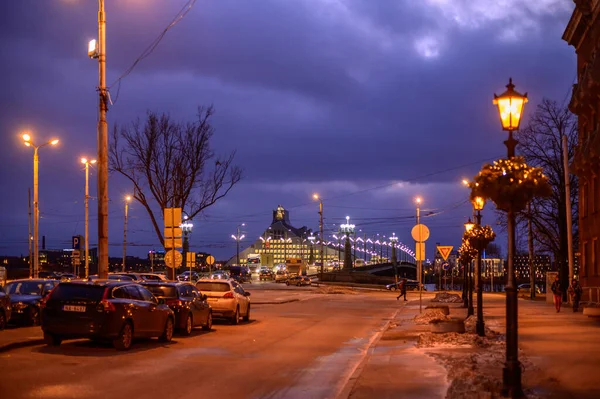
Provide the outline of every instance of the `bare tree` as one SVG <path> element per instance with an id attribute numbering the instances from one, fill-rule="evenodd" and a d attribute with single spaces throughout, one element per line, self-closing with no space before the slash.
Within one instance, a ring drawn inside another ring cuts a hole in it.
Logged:
<path id="1" fill-rule="evenodd" d="M 517 223 L 518 235 L 523 238 L 527 238 L 527 221 L 531 218 L 533 229 L 536 253 L 543 253 L 552 254 L 558 265 L 562 276 L 568 278 L 568 250 L 567 246 L 566 189 L 564 174 L 562 136 L 567 135 L 569 165 L 572 161 L 577 143 L 577 121 L 574 115 L 565 107 L 561 107 L 557 102 L 547 99 L 543 99 L 526 127 L 520 131 L 517 138 L 520 144 L 517 149 L 520 154 L 524 156 L 529 165 L 543 168 L 545 174 L 548 178 L 552 188 L 552 195 L 547 198 L 536 198 L 532 201 L 531 212 L 526 210 L 517 215 Z M 578 241 L 578 231 L 577 227 L 578 213 L 577 201 L 578 195 L 578 180 L 575 175 L 571 175 L 571 197 L 573 221 L 573 240 L 575 248 Z M 505 227 L 505 219 L 499 218 L 501 226 Z"/>
<path id="2" fill-rule="evenodd" d="M 149 112 L 143 124 L 139 119 L 128 126 L 115 126 L 110 147 L 110 169 L 126 177 L 134 185 L 134 198 L 144 206 L 150 218 L 157 236 L 163 246 L 162 218 L 164 214 L 164 208 L 180 207 L 190 219 L 198 215 L 224 197 L 242 177 L 242 169 L 234 164 L 235 151 L 224 157 L 216 157 L 210 146 L 210 140 L 215 132 L 209 121 L 214 112 L 212 106 L 207 108 L 199 107 L 196 122 L 180 123 L 172 120 L 168 114 Z M 161 216 L 157 218 L 156 207 L 157 205 Z"/>

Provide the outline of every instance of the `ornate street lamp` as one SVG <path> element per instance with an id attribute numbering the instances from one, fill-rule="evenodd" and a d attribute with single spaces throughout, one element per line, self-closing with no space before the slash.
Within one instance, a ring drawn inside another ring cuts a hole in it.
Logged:
<path id="1" fill-rule="evenodd" d="M 344 260 L 344 264 L 343 269 L 350 269 L 352 266 L 352 260 L 350 240 L 350 235 L 354 233 L 355 229 L 355 225 L 349 223 L 350 217 L 346 215 L 346 223 L 340 225 L 340 231 L 346 235 L 345 246 Z"/>
<path id="2" fill-rule="evenodd" d="M 506 360 L 503 372 L 503 394 L 513 397 L 522 397 L 521 374 L 521 365 L 518 359 L 518 314 L 517 291 L 514 266 L 515 244 L 515 211 L 511 208 L 507 212 L 508 248 L 508 269 L 507 281 L 505 289 L 506 293 Z M 494 94 L 493 104 L 497 105 L 503 129 L 509 131 L 509 137 L 504 143 L 507 148 L 507 158 L 514 159 L 517 142 L 513 137 L 513 131 L 518 130 L 523 112 L 524 104 L 528 102 L 527 93 L 523 95 L 515 91 L 511 77 L 505 92 L 498 96 Z"/>
<path id="3" fill-rule="evenodd" d="M 476 331 L 479 336 L 485 336 L 485 330 L 483 318 L 482 292 L 481 269 L 481 253 L 485 248 L 476 248 L 477 250 L 476 276 L 477 296 L 477 314 Z M 472 201 L 473 207 L 476 212 L 476 228 L 481 228 L 481 212 L 483 209 L 485 204 L 485 200 L 481 197 L 477 196 Z"/>
<path id="4" fill-rule="evenodd" d="M 396 237 L 394 232 L 393 235 L 389 237 L 390 242 L 392 247 L 392 263 L 394 270 L 396 286 L 398 283 L 398 276 L 397 261 L 396 248 L 396 244 L 398 241 L 398 237 Z"/>
<path id="5" fill-rule="evenodd" d="M 468 316 L 473 315 L 472 288 L 470 274 L 470 270 L 471 260 L 463 264 L 464 271 L 463 276 L 464 280 L 463 287 L 463 307 L 468 309 Z M 474 228 L 475 224 L 469 219 L 464 225 L 466 234 L 468 233 Z M 463 259 L 467 258 L 463 256 Z"/>
<path id="6" fill-rule="evenodd" d="M 189 220 L 187 216 L 184 216 L 184 220 L 181 224 L 180 227 L 182 230 L 184 236 L 183 245 L 183 265 L 184 271 L 187 267 L 187 254 L 189 251 L 189 245 L 188 234 L 192 232 L 193 227 L 193 223 Z M 192 274 L 190 269 L 190 274 L 189 279 L 190 283 L 192 280 Z M 191 264 L 190 267 L 191 270 Z"/>

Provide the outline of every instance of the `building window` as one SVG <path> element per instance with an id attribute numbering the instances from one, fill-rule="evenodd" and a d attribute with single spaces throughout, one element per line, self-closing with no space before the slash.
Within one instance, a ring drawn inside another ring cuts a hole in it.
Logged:
<path id="1" fill-rule="evenodd" d="M 597 254 L 596 256 L 598 249 L 598 241 L 595 237 L 592 241 L 592 245 L 591 252 L 592 250 L 591 259 L 593 267 L 593 275 L 596 276 L 598 275 L 598 267 Z"/>
<path id="2" fill-rule="evenodd" d="M 581 207 L 582 217 L 587 217 L 587 204 L 588 188 L 587 183 L 584 183 L 582 187 L 581 188 Z"/>

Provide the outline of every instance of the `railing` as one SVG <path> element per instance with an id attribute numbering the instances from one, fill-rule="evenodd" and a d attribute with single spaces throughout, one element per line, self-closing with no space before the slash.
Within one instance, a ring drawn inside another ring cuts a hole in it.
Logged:
<path id="1" fill-rule="evenodd" d="M 600 303 L 600 287 L 583 287 L 583 297 L 588 300 L 586 301 L 589 302 L 595 302 Z M 587 298 L 585 295 L 587 292 Z"/>

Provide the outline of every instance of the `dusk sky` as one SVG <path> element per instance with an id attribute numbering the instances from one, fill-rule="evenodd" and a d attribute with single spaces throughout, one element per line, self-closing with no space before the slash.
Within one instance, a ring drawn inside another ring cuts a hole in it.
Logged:
<path id="1" fill-rule="evenodd" d="M 544 97 L 566 104 L 576 73 L 575 52 L 561 38 L 574 5 L 569 0 L 199 0 L 183 20 L 167 33 L 154 52 L 122 80 L 118 99 L 108 112 L 109 125 L 130 123 L 148 110 L 168 113 L 180 122 L 195 121 L 197 106 L 215 105 L 213 148 L 218 155 L 237 150 L 236 163 L 244 169 L 244 178 L 227 196 L 197 219 L 190 241 L 191 250 L 211 252 L 220 260 L 234 255 L 235 243 L 230 237 L 240 223 L 246 223 L 245 234 L 253 242 L 271 221 L 272 211 L 280 204 L 289 211 L 292 224 L 318 229 L 318 205 L 310 196 L 317 191 L 324 199 L 326 230 L 331 231 L 348 216 L 366 235 L 395 233 L 411 247 L 410 229 L 414 224 L 414 197 L 422 196 L 424 212 L 436 215 L 422 219 L 432 232 L 426 255 L 432 258 L 435 243 L 459 246 L 465 220 L 472 213 L 461 178 L 474 176 L 484 162 L 504 156 L 506 133 L 502 131 L 492 95 L 502 93 L 511 76 L 518 91 L 529 93 L 524 123 Z M 32 149 L 24 146 L 20 137 L 26 129 L 38 143 L 57 137 L 61 144 L 40 149 L 40 238 L 46 235 L 46 248 L 70 248 L 71 236 L 84 233 L 84 171 L 79 158 L 96 156 L 98 62 L 87 57 L 87 42 L 97 36 L 97 0 L 21 0 L 4 2 L 0 20 L 3 87 L 0 93 L 0 177 L 3 189 L 0 198 L 0 255 L 27 254 L 27 189 L 32 186 Z M 187 0 L 106 0 L 107 24 L 107 80 L 111 84 L 161 32 L 185 4 Z M 123 197 L 133 189 L 115 173 L 109 179 L 109 256 L 120 256 L 123 234 Z M 129 210 L 128 254 L 142 256 L 160 245 L 143 206 L 133 203 Z M 91 170 L 90 245 L 96 247 L 96 169 Z M 496 228 L 493 203 L 488 203 L 482 220 Z M 506 249 L 504 236 L 496 241 Z M 114 102 L 116 86 L 110 90 Z"/>

